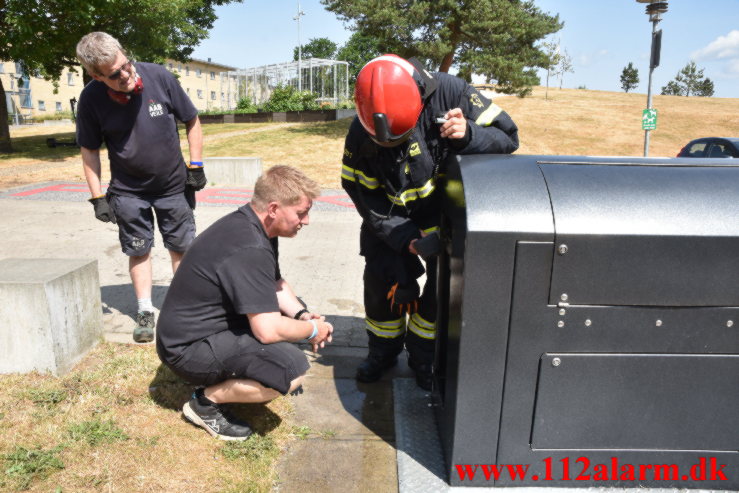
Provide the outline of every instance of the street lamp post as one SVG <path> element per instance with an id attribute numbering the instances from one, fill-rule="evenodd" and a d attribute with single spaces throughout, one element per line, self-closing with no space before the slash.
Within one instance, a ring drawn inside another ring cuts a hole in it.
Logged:
<path id="1" fill-rule="evenodd" d="M 652 24 L 652 37 L 649 76 L 648 83 L 647 110 L 652 110 L 652 79 L 653 71 L 659 64 L 661 45 L 661 30 L 657 31 L 656 28 L 661 19 L 661 14 L 667 12 L 668 2 L 655 0 L 635 0 L 639 3 L 646 3 L 646 14 L 649 15 L 649 19 Z M 647 157 L 649 152 L 650 130 L 645 128 L 644 149 L 644 157 Z"/>
<path id="2" fill-rule="evenodd" d="M 299 92 L 302 91 L 302 77 L 301 68 L 302 50 L 300 32 L 300 18 L 305 15 L 305 12 L 301 10 L 300 1 L 298 0 L 297 4 L 298 8 L 297 15 L 293 19 L 297 21 L 298 31 L 298 84 L 298 88 Z"/>

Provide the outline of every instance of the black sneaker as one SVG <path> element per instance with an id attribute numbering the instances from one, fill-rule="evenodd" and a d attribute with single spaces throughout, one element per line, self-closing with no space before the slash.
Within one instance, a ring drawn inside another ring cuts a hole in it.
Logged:
<path id="1" fill-rule="evenodd" d="M 153 312 L 146 311 L 137 313 L 136 318 L 137 327 L 133 330 L 133 338 L 136 343 L 147 343 L 153 341 L 154 337 L 155 317 Z"/>
<path id="2" fill-rule="evenodd" d="M 252 434 L 252 430 L 248 424 L 231 415 L 227 410 L 217 404 L 207 405 L 203 405 L 199 403 L 197 397 L 193 397 L 191 400 L 184 404 L 183 409 L 184 416 L 192 423 L 203 428 L 212 436 L 221 440 L 236 441 L 244 441 Z"/>
<path id="3" fill-rule="evenodd" d="M 396 365 L 397 361 L 397 356 L 388 357 L 384 357 L 372 354 L 369 354 L 365 360 L 357 367 L 356 378 L 359 382 L 368 383 L 374 382 L 380 379 L 385 371 Z"/>

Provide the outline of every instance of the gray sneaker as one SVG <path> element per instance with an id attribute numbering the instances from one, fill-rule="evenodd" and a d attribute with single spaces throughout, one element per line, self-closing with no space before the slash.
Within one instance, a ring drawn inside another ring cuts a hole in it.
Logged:
<path id="1" fill-rule="evenodd" d="M 137 327 L 133 330 L 133 338 L 136 343 L 147 343 L 153 341 L 154 337 L 155 317 L 154 313 L 146 311 L 137 313 L 136 318 Z"/>
<path id="2" fill-rule="evenodd" d="M 244 422 L 233 416 L 222 406 L 214 404 L 212 405 L 201 405 L 198 401 L 197 397 L 193 396 L 183 407 L 183 413 L 187 420 L 198 426 L 202 427 L 213 437 L 223 440 L 232 441 L 244 441 L 253 433 L 248 423 Z"/>

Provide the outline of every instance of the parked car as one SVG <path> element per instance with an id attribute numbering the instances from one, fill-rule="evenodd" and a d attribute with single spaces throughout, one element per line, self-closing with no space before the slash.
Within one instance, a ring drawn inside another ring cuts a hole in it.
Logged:
<path id="1" fill-rule="evenodd" d="M 687 145 L 683 147 L 677 155 L 677 157 L 706 158 L 739 158 L 739 138 L 725 138 L 709 137 L 707 138 L 701 138 L 690 141 Z"/>

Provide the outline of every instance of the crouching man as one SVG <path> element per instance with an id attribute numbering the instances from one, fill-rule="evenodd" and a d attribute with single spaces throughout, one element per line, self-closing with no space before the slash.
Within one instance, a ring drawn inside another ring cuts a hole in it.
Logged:
<path id="1" fill-rule="evenodd" d="M 161 311 L 156 333 L 157 350 L 160 358 L 175 373 L 189 382 L 201 386 L 183 408 L 185 418 L 203 428 L 214 437 L 225 440 L 245 440 L 252 432 L 250 425 L 230 415 L 223 403 L 263 403 L 298 389 L 309 366 L 306 356 L 292 343 L 307 340 L 315 352 L 332 340 L 333 327 L 320 315 L 305 309 L 281 274 L 278 261 L 278 237 L 294 237 L 302 227 L 309 224 L 309 210 L 320 191 L 317 184 L 298 170 L 287 166 L 274 166 L 257 180 L 252 201 L 220 219 L 200 234 L 191 245 L 172 281 Z"/>

